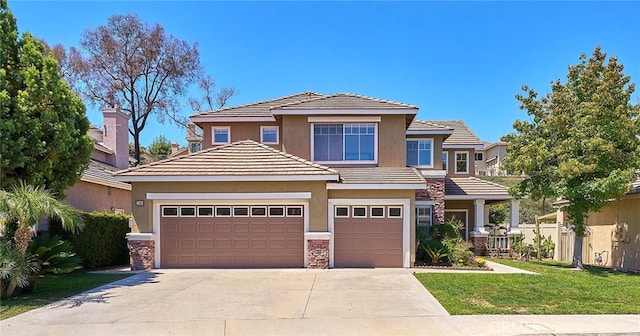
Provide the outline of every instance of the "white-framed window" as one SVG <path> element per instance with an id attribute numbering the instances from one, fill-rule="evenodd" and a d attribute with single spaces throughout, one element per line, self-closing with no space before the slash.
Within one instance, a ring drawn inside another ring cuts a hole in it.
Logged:
<path id="1" fill-rule="evenodd" d="M 353 206 L 352 209 L 352 217 L 355 218 L 362 218 L 367 217 L 367 207 L 365 206 Z"/>
<path id="2" fill-rule="evenodd" d="M 251 209 L 251 217 L 266 217 L 267 215 L 267 207 L 265 206 L 252 206 Z"/>
<path id="3" fill-rule="evenodd" d="M 249 207 L 247 206 L 234 206 L 233 209 L 233 216 L 236 217 L 248 217 L 249 215 Z"/>
<path id="4" fill-rule="evenodd" d="M 433 139 L 411 139 L 406 141 L 406 150 L 407 166 L 429 167 L 433 167 Z"/>
<path id="5" fill-rule="evenodd" d="M 278 144 L 279 142 L 279 127 L 277 126 L 261 126 L 260 129 L 261 139 L 261 143 L 266 144 Z"/>
<path id="6" fill-rule="evenodd" d="M 225 144 L 229 144 L 231 139 L 230 134 L 230 127 L 228 126 L 213 126 L 212 129 L 212 144 L 216 145 Z"/>
<path id="7" fill-rule="evenodd" d="M 302 215 L 302 207 L 300 206 L 287 206 L 286 209 L 287 213 L 287 217 L 301 217 Z"/>
<path id="8" fill-rule="evenodd" d="M 270 206 L 269 209 L 269 217 L 283 217 L 285 216 L 284 207 L 282 206 Z"/>
<path id="9" fill-rule="evenodd" d="M 430 205 L 426 206 L 416 206 L 416 228 L 419 229 L 428 229 L 432 224 L 432 207 L 433 206 Z"/>
<path id="10" fill-rule="evenodd" d="M 397 218 L 402 217 L 402 207 L 398 206 L 389 206 L 387 210 L 387 217 L 390 218 Z"/>
<path id="11" fill-rule="evenodd" d="M 336 206 L 335 209 L 335 217 L 340 217 L 342 218 L 349 217 L 349 207 L 345 206 Z"/>
<path id="12" fill-rule="evenodd" d="M 231 217 L 231 207 L 227 206 L 218 206 L 216 207 L 215 208 L 215 216 L 218 217 Z"/>
<path id="13" fill-rule="evenodd" d="M 198 217 L 213 217 L 213 212 L 214 208 L 210 206 L 199 206 L 198 209 Z"/>
<path id="14" fill-rule="evenodd" d="M 311 148 L 313 161 L 322 162 L 344 162 L 377 163 L 377 124 L 373 123 L 350 123 L 346 124 L 312 124 L 312 143 Z"/>
<path id="15" fill-rule="evenodd" d="M 180 209 L 180 217 L 195 217 L 196 215 L 196 208 L 192 206 L 181 206 Z"/>
<path id="16" fill-rule="evenodd" d="M 202 150 L 202 142 L 192 142 L 188 145 L 190 145 L 190 152 L 193 153 L 197 152 Z"/>
<path id="17" fill-rule="evenodd" d="M 178 217 L 178 207 L 172 206 L 163 206 L 162 209 L 162 216 L 165 217 Z"/>
<path id="18" fill-rule="evenodd" d="M 384 218 L 385 216 L 385 208 L 382 206 L 371 206 L 370 209 L 370 217 L 373 218 Z"/>
<path id="19" fill-rule="evenodd" d="M 455 173 L 458 174 L 465 174 L 469 172 L 468 152 L 460 152 L 457 151 L 453 154 L 455 154 Z"/>
<path id="20" fill-rule="evenodd" d="M 475 161 L 483 161 L 483 153 L 481 152 L 475 152 Z"/>
<path id="21" fill-rule="evenodd" d="M 448 170 L 448 152 L 444 151 L 442 153 L 442 169 L 444 170 Z"/>

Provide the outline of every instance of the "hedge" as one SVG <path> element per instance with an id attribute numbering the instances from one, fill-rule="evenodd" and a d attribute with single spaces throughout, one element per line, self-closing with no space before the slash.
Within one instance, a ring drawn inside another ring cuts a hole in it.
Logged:
<path id="1" fill-rule="evenodd" d="M 130 232 L 129 223 L 129 217 L 117 214 L 111 214 L 103 212 L 82 213 L 85 223 L 85 228 L 80 232 L 75 234 L 64 230 L 58 220 L 50 220 L 49 225 L 49 231 L 53 234 L 58 234 L 65 240 L 70 241 L 75 248 L 76 253 L 82 258 L 85 269 L 95 269 L 120 265 L 129 264 L 129 252 L 126 237 L 126 233 Z"/>

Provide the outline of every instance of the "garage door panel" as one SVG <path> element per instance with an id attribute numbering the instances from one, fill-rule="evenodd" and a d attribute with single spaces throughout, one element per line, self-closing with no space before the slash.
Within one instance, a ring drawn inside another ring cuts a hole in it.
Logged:
<path id="1" fill-rule="evenodd" d="M 161 217 L 160 231 L 161 267 L 302 267 L 304 263 L 304 217 L 270 217 Z"/>
<path id="2" fill-rule="evenodd" d="M 335 256 L 334 263 L 335 267 L 403 267 L 403 218 L 347 218 L 335 217 L 334 222 L 335 243 L 334 248 Z"/>

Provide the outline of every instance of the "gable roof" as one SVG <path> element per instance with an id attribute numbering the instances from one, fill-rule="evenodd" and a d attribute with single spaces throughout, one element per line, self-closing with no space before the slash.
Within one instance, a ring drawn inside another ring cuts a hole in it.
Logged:
<path id="1" fill-rule="evenodd" d="M 208 149 L 187 155 L 175 157 L 141 166 L 120 171 L 115 174 L 118 180 L 129 182 L 145 181 L 152 182 L 201 181 L 297 181 L 324 180 L 338 180 L 338 171 L 283 152 L 251 140 L 244 140 L 227 145 Z"/>
<path id="2" fill-rule="evenodd" d="M 83 173 L 81 177 L 81 181 L 103 185 L 117 188 L 127 190 L 131 190 L 131 184 L 125 183 L 118 181 L 113 177 L 113 173 L 118 172 L 118 168 L 99 162 L 95 160 L 91 159 L 87 168 Z"/>
<path id="3" fill-rule="evenodd" d="M 416 134 L 445 134 L 452 135 L 454 130 L 452 127 L 448 127 L 434 122 L 422 120 L 414 120 L 410 124 L 406 133 L 407 135 Z"/>
<path id="4" fill-rule="evenodd" d="M 430 122 L 448 127 L 449 128 L 453 129 L 453 134 L 446 139 L 443 143 L 443 147 L 456 148 L 461 148 L 461 146 L 465 146 L 472 147 L 478 149 L 482 149 L 485 143 L 461 120 L 436 120 Z"/>
<path id="5" fill-rule="evenodd" d="M 426 181 L 422 175 L 415 168 L 405 167 L 369 167 L 367 168 L 338 168 L 340 175 L 341 183 L 333 183 L 327 184 L 327 189 L 415 189 L 426 189 Z"/>
<path id="6" fill-rule="evenodd" d="M 286 110 L 360 110 L 364 109 L 368 110 L 373 109 L 385 110 L 406 109 L 413 109 L 417 110 L 418 106 L 386 100 L 348 93 L 338 93 L 330 95 L 325 95 L 302 101 L 293 102 L 279 105 L 272 108 L 274 115 Z"/>
<path id="7" fill-rule="evenodd" d="M 218 109 L 219 110 L 208 111 L 196 114 L 190 116 L 193 122 L 206 121 L 207 117 L 215 117 L 219 118 L 224 117 L 234 118 L 243 117 L 255 117 L 272 118 L 274 121 L 271 111 L 271 107 L 302 101 L 324 96 L 323 95 L 315 92 L 308 91 L 282 97 L 235 106 Z"/>
<path id="8" fill-rule="evenodd" d="M 499 200 L 514 198 L 508 192 L 508 188 L 499 184 L 487 181 L 474 177 L 457 178 L 447 177 L 445 180 L 445 200 L 468 199 L 481 198 Z"/>

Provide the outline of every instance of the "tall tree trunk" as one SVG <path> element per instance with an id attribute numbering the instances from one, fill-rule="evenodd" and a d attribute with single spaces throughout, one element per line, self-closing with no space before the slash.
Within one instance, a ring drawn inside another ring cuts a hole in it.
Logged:
<path id="1" fill-rule="evenodd" d="M 577 234 L 575 234 L 575 239 L 573 257 L 572 266 L 576 267 L 580 269 L 584 269 L 582 257 L 583 251 L 583 243 L 584 237 Z"/>
<path id="2" fill-rule="evenodd" d="M 137 130 L 135 130 L 133 135 L 134 141 L 134 156 L 136 163 L 135 161 L 135 166 L 139 166 L 141 162 L 140 159 L 141 154 L 140 150 L 139 133 Z"/>

